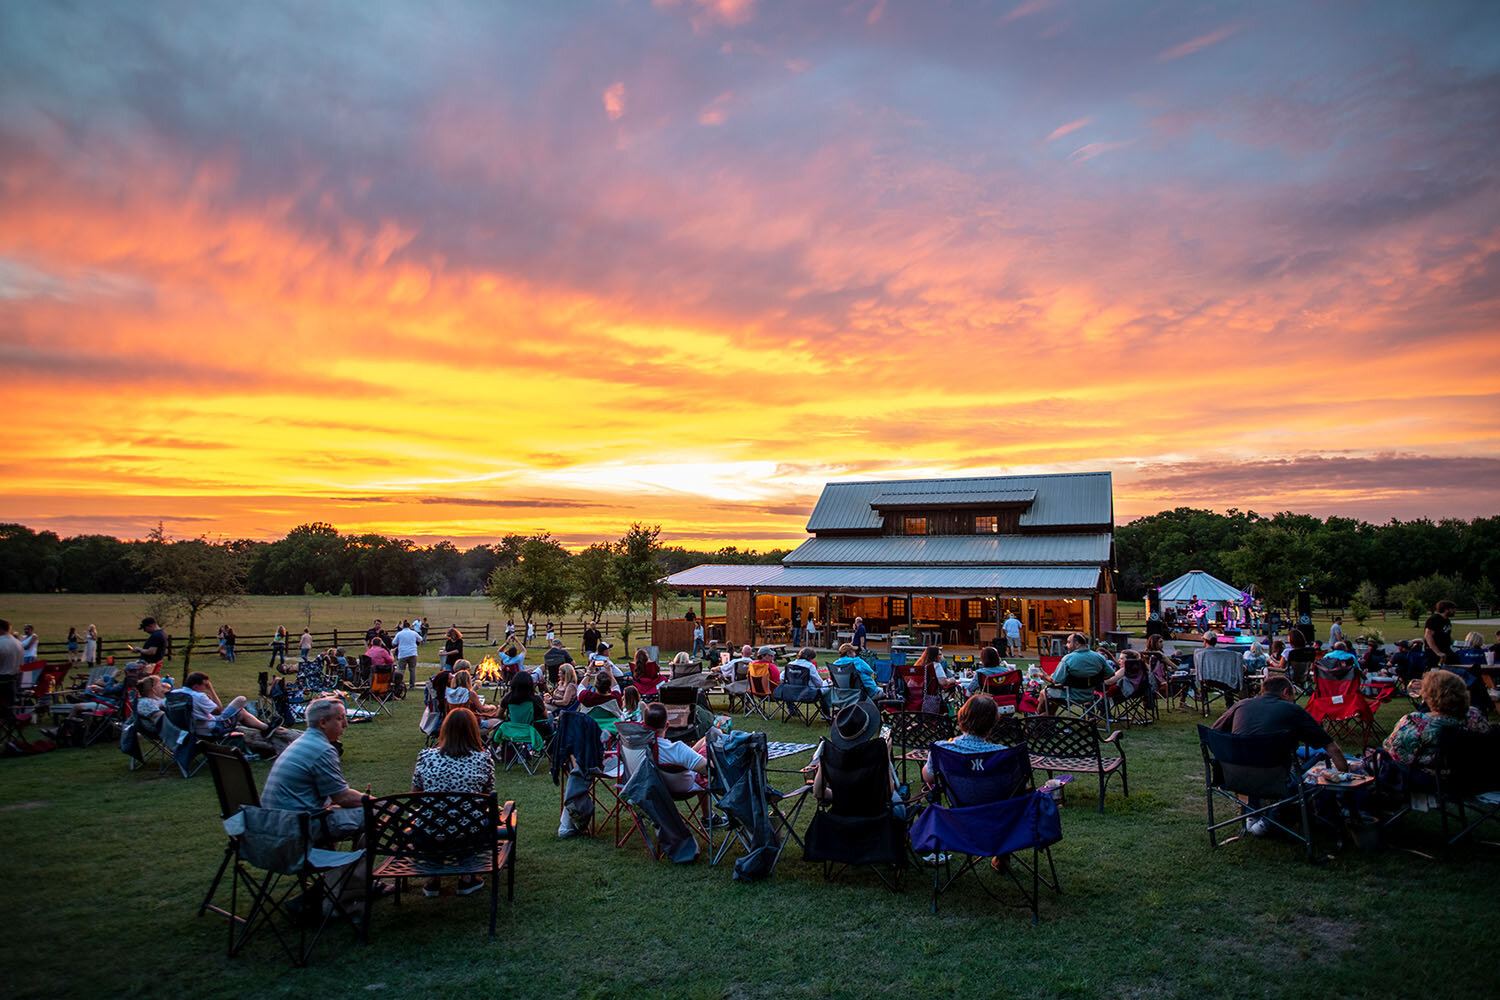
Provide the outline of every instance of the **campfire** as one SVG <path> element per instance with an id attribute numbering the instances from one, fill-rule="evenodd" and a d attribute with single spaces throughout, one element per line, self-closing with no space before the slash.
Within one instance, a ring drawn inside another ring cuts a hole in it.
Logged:
<path id="1" fill-rule="evenodd" d="M 478 665 L 475 672 L 475 677 L 478 684 L 496 686 L 502 684 L 502 673 L 499 663 L 491 656 L 487 655 Z"/>

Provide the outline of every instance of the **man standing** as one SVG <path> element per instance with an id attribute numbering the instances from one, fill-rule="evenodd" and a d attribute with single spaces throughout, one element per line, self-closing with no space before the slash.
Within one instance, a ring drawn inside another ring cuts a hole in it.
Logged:
<path id="1" fill-rule="evenodd" d="M 546 676 L 550 685 L 557 685 L 560 668 L 563 664 L 571 664 L 575 662 L 570 653 L 564 648 L 561 639 L 553 639 L 543 657 L 543 665 L 546 671 Z"/>
<path id="2" fill-rule="evenodd" d="M 0 676 L 7 676 L 19 678 L 23 661 L 23 650 L 20 642 L 12 633 L 9 621 L 0 619 Z"/>
<path id="3" fill-rule="evenodd" d="M 867 631 L 862 618 L 857 616 L 854 621 L 853 634 L 852 632 L 851 644 L 858 651 L 863 651 L 866 647 L 866 643 Z"/>
<path id="4" fill-rule="evenodd" d="M 597 622 L 590 622 L 583 631 L 582 650 L 585 655 L 585 661 L 591 661 L 594 654 L 597 650 L 601 635 Z"/>
<path id="5" fill-rule="evenodd" d="M 20 641 L 23 652 L 23 664 L 33 663 L 38 659 L 39 637 L 35 632 L 32 625 L 27 624 L 23 626 L 23 633 Z"/>
<path id="6" fill-rule="evenodd" d="M 1328 636 L 1328 647 L 1333 648 L 1334 644 L 1344 640 L 1344 636 L 1341 625 L 1342 621 L 1341 616 L 1333 616 Z"/>
<path id="7" fill-rule="evenodd" d="M 1005 641 L 1005 647 L 1002 651 L 1002 655 L 1019 655 L 1022 649 L 1021 638 L 1021 624 L 1012 610 L 1007 615 L 1003 625 Z"/>
<path id="8" fill-rule="evenodd" d="M 158 626 L 154 617 L 147 616 L 141 620 L 138 627 L 149 635 L 141 647 L 131 645 L 126 648 L 138 655 L 138 659 L 126 668 L 127 676 L 149 672 L 157 664 L 161 663 L 165 657 L 166 641 L 165 632 Z"/>
<path id="9" fill-rule="evenodd" d="M 409 672 L 408 689 L 414 689 L 416 685 L 416 676 L 418 649 L 423 640 L 419 633 L 408 626 L 398 631 L 394 637 L 398 673 L 404 670 Z"/>
<path id="10" fill-rule="evenodd" d="M 1424 639 L 1426 658 L 1426 668 L 1432 669 L 1450 662 L 1453 654 L 1451 615 L 1458 607 L 1453 601 L 1443 600 L 1436 605 L 1434 613 L 1424 622 Z"/>

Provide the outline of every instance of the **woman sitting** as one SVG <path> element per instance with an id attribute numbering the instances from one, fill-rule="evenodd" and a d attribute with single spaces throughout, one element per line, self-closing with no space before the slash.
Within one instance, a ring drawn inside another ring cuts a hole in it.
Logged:
<path id="1" fill-rule="evenodd" d="M 512 679 L 509 690 L 498 706 L 497 713 L 503 711 L 506 719 L 510 718 L 510 707 L 518 705 L 530 705 L 532 709 L 532 726 L 546 739 L 552 735 L 552 726 L 547 717 L 542 697 L 536 693 L 534 678 L 530 672 L 521 671 Z"/>
<path id="2" fill-rule="evenodd" d="M 491 794 L 494 790 L 494 762 L 484 747 L 475 715 L 465 707 L 450 709 L 443 721 L 436 746 L 419 752 L 412 779 L 412 792 L 430 792 Z M 457 893 L 467 895 L 483 887 L 483 880 L 471 875 L 463 875 L 458 880 Z M 433 876 L 424 885 L 424 895 L 434 897 L 440 894 L 440 879 Z"/>
<path id="3" fill-rule="evenodd" d="M 658 662 L 649 657 L 644 649 L 638 649 L 633 664 L 633 681 L 639 696 L 649 699 L 656 699 L 661 681 L 661 671 Z"/>
<path id="4" fill-rule="evenodd" d="M 1471 706 L 1468 692 L 1462 679 L 1451 670 L 1433 669 L 1424 674 L 1421 681 L 1420 697 L 1427 707 L 1427 711 L 1414 711 L 1401 718 L 1383 744 L 1385 751 L 1399 763 L 1408 767 L 1430 766 L 1436 757 L 1440 732 L 1444 727 L 1461 726 L 1473 732 L 1486 732 L 1490 728 L 1477 708 Z"/>
<path id="5" fill-rule="evenodd" d="M 1250 674 L 1258 674 L 1264 672 L 1270 663 L 1264 647 L 1258 640 L 1252 643 L 1242 657 L 1245 671 Z"/>
<path id="6" fill-rule="evenodd" d="M 486 705 L 482 696 L 479 692 L 470 672 L 471 664 L 466 660 L 459 660 L 455 665 L 452 684 L 447 693 L 447 701 L 450 708 L 460 706 L 468 709 L 483 721 L 480 725 L 493 724 L 498 721 L 500 710 L 498 706 Z"/>
<path id="7" fill-rule="evenodd" d="M 1155 690 L 1151 673 L 1138 653 L 1134 650 L 1126 649 L 1120 653 L 1118 659 L 1119 667 L 1104 683 L 1106 693 L 1112 702 L 1119 702 L 1143 692 L 1148 701 Z"/>
<path id="8" fill-rule="evenodd" d="M 1170 676 L 1176 669 L 1176 664 L 1169 656 L 1164 649 L 1162 635 L 1154 634 L 1148 638 L 1144 659 L 1155 680 L 1158 690 L 1166 691 Z"/>
<path id="9" fill-rule="evenodd" d="M 1456 646 L 1454 650 L 1454 661 L 1459 665 L 1465 667 L 1484 666 L 1487 662 L 1486 651 L 1484 646 L 1483 637 L 1480 633 L 1472 631 L 1466 635 L 1463 646 Z"/>
<path id="10" fill-rule="evenodd" d="M 996 702 L 988 694 L 980 693 L 968 698 L 958 712 L 957 719 L 958 736 L 941 741 L 936 745 L 968 754 L 981 754 L 993 752 L 999 745 L 990 741 L 989 737 L 997 722 L 999 714 Z M 932 784 L 936 778 L 929 761 L 923 764 L 922 777 L 927 784 Z"/>
<path id="11" fill-rule="evenodd" d="M 545 705 L 552 713 L 572 709 L 579 700 L 579 690 L 576 672 L 572 664 L 560 664 L 558 671 L 558 682 L 545 699 Z"/>

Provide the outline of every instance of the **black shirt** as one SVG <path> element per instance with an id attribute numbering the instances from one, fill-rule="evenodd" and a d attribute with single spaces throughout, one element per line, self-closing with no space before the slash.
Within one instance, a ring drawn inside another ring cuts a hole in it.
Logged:
<path id="1" fill-rule="evenodd" d="M 146 663 L 156 663 L 162 661 L 165 655 L 166 639 L 164 631 L 160 628 L 151 631 L 140 650 L 139 659 Z"/>
<path id="2" fill-rule="evenodd" d="M 464 658 L 464 649 L 462 639 L 448 639 L 445 644 L 445 653 L 447 657 L 446 663 L 451 666 Z"/>
<path id="3" fill-rule="evenodd" d="M 1333 742 L 1327 733 L 1303 707 L 1272 694 L 1262 695 L 1238 701 L 1213 725 L 1214 730 L 1230 732 L 1235 735 L 1269 735 L 1279 733 L 1290 734 L 1306 745 L 1322 748 Z"/>
<path id="4" fill-rule="evenodd" d="M 1427 619 L 1424 625 L 1424 631 L 1431 631 L 1433 643 L 1442 657 L 1434 654 L 1431 648 L 1427 648 L 1427 662 L 1429 667 L 1436 666 L 1448 659 L 1452 652 L 1452 626 L 1450 621 L 1447 617 L 1435 613 Z"/>
<path id="5" fill-rule="evenodd" d="M 601 637 L 601 633 L 597 630 L 592 628 L 586 628 L 583 633 L 583 640 L 582 647 L 585 652 L 595 652 L 599 641 Z"/>

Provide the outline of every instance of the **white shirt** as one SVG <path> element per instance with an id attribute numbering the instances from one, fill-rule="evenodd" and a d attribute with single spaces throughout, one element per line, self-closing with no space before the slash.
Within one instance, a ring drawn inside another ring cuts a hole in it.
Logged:
<path id="1" fill-rule="evenodd" d="M 417 648 L 423 640 L 420 634 L 410 628 L 406 628 L 397 632 L 393 638 L 396 648 L 396 655 L 398 659 L 418 656 Z"/>
<path id="2" fill-rule="evenodd" d="M 536 633 L 534 623 L 528 622 L 526 626 L 526 634 L 528 639 L 534 638 Z"/>
<path id="3" fill-rule="evenodd" d="M 668 764 L 681 767 L 687 770 L 695 770 L 704 764 L 704 758 L 693 750 L 688 744 L 663 738 L 657 738 L 656 742 L 657 750 L 657 759 L 660 764 Z"/>
<path id="4" fill-rule="evenodd" d="M 211 697 L 203 691 L 187 689 L 192 698 L 193 708 L 193 729 L 199 735 L 205 735 L 212 732 L 214 720 L 218 711 Z"/>
<path id="5" fill-rule="evenodd" d="M 788 664 L 788 668 L 792 666 L 801 666 L 809 668 L 812 682 L 824 688 L 831 688 L 831 681 L 825 677 L 823 672 L 815 662 L 811 662 L 799 658 Z M 782 675 L 785 680 L 786 671 L 782 670 Z"/>
<path id="6" fill-rule="evenodd" d="M 1004 630 L 1008 639 L 1018 639 L 1021 632 L 1021 625 L 1018 619 L 1012 617 L 1005 619 L 1004 626 Z"/>

